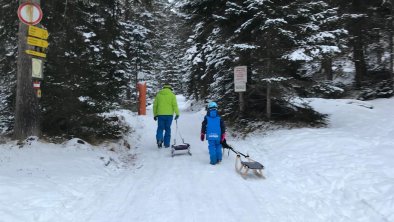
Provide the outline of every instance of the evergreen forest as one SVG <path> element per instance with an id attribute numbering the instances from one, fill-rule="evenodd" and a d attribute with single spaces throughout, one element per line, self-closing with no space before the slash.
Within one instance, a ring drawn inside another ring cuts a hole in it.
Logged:
<path id="1" fill-rule="evenodd" d="M 165 0 L 69 0 L 65 1 L 41 0 L 40 3 L 44 16 L 39 26 L 48 30 L 49 35 L 44 66 L 44 78 L 41 84 L 42 96 L 39 100 L 41 134 L 51 138 L 81 138 L 93 142 L 103 139 L 118 139 L 126 129 L 119 125 L 117 117 L 107 114 L 116 109 L 130 109 L 136 112 L 137 98 L 136 86 L 139 76 L 147 83 L 148 105 L 152 103 L 155 93 L 166 83 L 172 84 L 176 94 L 182 94 L 197 104 L 205 104 L 209 101 L 216 101 L 224 118 L 230 123 L 245 126 L 253 122 L 262 122 L 270 124 L 286 124 L 291 123 L 318 126 L 324 124 L 324 116 L 303 103 L 298 102 L 298 98 L 318 97 L 335 99 L 346 98 L 364 100 L 393 97 L 393 33 L 394 0 Z M 14 127 L 18 46 L 18 1 L 0 0 L 0 134 L 12 135 Z M 247 66 L 247 91 L 241 95 L 245 105 L 240 109 L 240 94 L 234 91 L 234 70 L 235 66 Z"/>

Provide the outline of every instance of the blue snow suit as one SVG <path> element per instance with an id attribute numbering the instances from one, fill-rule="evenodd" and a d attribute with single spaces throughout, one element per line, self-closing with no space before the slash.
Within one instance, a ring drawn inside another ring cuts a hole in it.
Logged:
<path id="1" fill-rule="evenodd" d="M 158 125 L 156 133 L 156 137 L 157 141 L 163 141 L 164 143 L 164 145 L 167 149 L 170 145 L 171 131 L 171 125 L 173 120 L 173 116 L 171 115 L 159 115 L 158 118 Z M 164 132 L 164 141 L 163 138 L 163 130 Z"/>
<path id="2" fill-rule="evenodd" d="M 222 160 L 222 154 L 221 135 L 225 133 L 225 127 L 224 122 L 220 117 L 216 109 L 210 109 L 212 110 L 208 110 L 207 114 L 205 117 L 203 123 L 202 121 L 202 126 L 201 133 L 206 135 L 206 139 L 208 140 L 208 147 L 210 158 L 210 164 L 214 165 Z"/>

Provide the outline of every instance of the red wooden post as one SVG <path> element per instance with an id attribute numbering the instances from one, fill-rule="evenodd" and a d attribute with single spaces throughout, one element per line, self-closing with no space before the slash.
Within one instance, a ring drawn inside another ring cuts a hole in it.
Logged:
<path id="1" fill-rule="evenodd" d="M 139 82 L 138 85 L 139 99 L 138 97 L 139 102 L 138 113 L 140 115 L 146 115 L 146 91 L 147 87 L 146 82 Z"/>

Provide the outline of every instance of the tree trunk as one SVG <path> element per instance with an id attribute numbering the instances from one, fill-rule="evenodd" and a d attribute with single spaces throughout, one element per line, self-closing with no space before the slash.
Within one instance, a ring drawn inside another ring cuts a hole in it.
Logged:
<path id="1" fill-rule="evenodd" d="M 128 23 L 128 19 L 129 21 L 132 17 L 132 7 L 130 1 L 131 0 L 125 0 L 124 6 L 125 14 L 124 12 L 125 16 L 125 19 Z"/>
<path id="2" fill-rule="evenodd" d="M 271 83 L 269 82 L 267 82 L 267 89 L 266 94 L 267 92 L 266 99 L 266 116 L 269 120 L 271 117 L 272 110 L 271 105 Z M 272 48 L 268 48 L 267 53 L 267 59 L 266 68 L 269 79 L 270 78 L 273 76 L 272 59 L 271 60 L 272 54 Z M 270 47 L 270 37 L 267 42 Z"/>
<path id="3" fill-rule="evenodd" d="M 363 23 L 365 19 L 361 18 L 355 18 L 351 25 L 350 31 L 353 38 L 352 40 L 353 54 L 353 60 L 355 64 L 355 71 L 356 69 L 355 78 L 355 84 L 357 88 L 361 86 L 361 82 L 366 73 L 366 66 L 364 56 L 364 45 L 362 35 L 362 28 L 364 24 Z M 353 13 L 358 14 L 362 13 L 361 6 L 362 3 L 358 0 L 353 0 L 352 4 L 353 8 Z"/>
<path id="4" fill-rule="evenodd" d="M 269 120 L 271 117 L 272 112 L 271 109 L 271 83 L 267 82 L 267 94 L 266 101 L 267 99 L 266 110 L 266 116 Z"/>
<path id="5" fill-rule="evenodd" d="M 361 86 L 361 82 L 366 73 L 366 66 L 364 56 L 364 45 L 363 45 L 361 29 L 360 27 L 361 21 L 357 21 L 354 28 L 355 29 L 353 33 L 354 33 L 353 46 L 353 57 L 355 65 L 355 71 L 356 69 L 355 77 L 356 87 L 360 87 Z"/>
<path id="6" fill-rule="evenodd" d="M 331 81 L 333 80 L 332 63 L 332 58 L 326 58 L 322 60 L 322 72 L 326 78 L 326 80 L 330 80 Z"/>
<path id="7" fill-rule="evenodd" d="M 383 53 L 384 53 L 381 43 L 381 39 L 380 34 L 381 36 L 380 28 L 376 28 L 373 30 L 376 30 L 376 34 L 375 34 L 377 37 L 376 42 L 378 43 L 377 46 L 376 52 L 377 54 L 377 63 L 380 67 L 382 65 L 383 57 Z"/>
<path id="8" fill-rule="evenodd" d="M 390 60 L 389 67 L 391 79 L 394 80 L 393 77 L 394 77 L 393 70 L 394 55 L 393 42 L 393 36 L 394 38 L 393 31 L 393 14 L 390 19 L 390 21 L 389 26 L 390 24 L 389 33 L 389 39 L 390 55 Z"/>
<path id="9" fill-rule="evenodd" d="M 19 29 L 18 36 L 19 40 L 18 45 L 17 76 L 16 104 L 15 113 L 14 139 L 25 139 L 29 136 L 40 136 L 40 115 L 39 102 L 37 97 L 33 88 L 32 75 L 32 62 L 31 57 L 25 53 L 25 50 L 33 48 L 27 44 L 28 29 L 28 25 L 27 25 L 19 21 Z M 20 0 L 19 3 L 31 2 L 40 5 L 40 0 Z"/>
<path id="10" fill-rule="evenodd" d="M 394 0 L 391 0 L 391 13 L 389 25 L 389 37 L 390 57 L 390 69 L 391 80 L 394 81 L 394 72 L 393 68 L 394 58 L 393 40 L 394 34 L 393 22 L 394 18 Z"/>

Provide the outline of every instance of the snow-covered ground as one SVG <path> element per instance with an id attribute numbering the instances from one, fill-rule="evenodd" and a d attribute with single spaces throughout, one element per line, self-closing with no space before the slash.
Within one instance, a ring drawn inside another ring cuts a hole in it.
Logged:
<path id="1" fill-rule="evenodd" d="M 20 149 L 14 142 L 0 145 L 0 222 L 54 221 L 59 222 L 73 221 L 77 222 L 184 221 L 238 221 L 252 222 L 257 221 L 290 222 L 345 221 L 394 222 L 394 99 L 382 99 L 366 103 L 353 100 L 333 100 L 311 99 L 311 105 L 319 111 L 330 115 L 330 123 L 327 128 L 282 130 L 271 132 L 266 135 L 255 133 L 244 139 L 228 138 L 229 143 L 241 152 L 248 153 L 266 166 L 265 179 L 258 178 L 252 174 L 245 180 L 234 169 L 235 157 L 231 152 L 220 165 L 209 166 L 207 143 L 199 141 L 200 124 L 205 111 L 188 111 L 188 103 L 179 97 L 182 112 L 179 121 L 179 129 L 186 141 L 191 144 L 193 156 L 181 155 L 172 158 L 168 149 L 157 149 L 155 142 L 155 123 L 149 111 L 149 116 L 137 116 L 125 111 L 119 111 L 136 131 L 128 137 L 132 150 L 126 152 L 116 146 L 121 144 L 108 144 L 98 147 L 78 143 L 77 139 L 58 145 L 34 141 Z M 174 122 L 173 135 L 176 129 Z"/>

